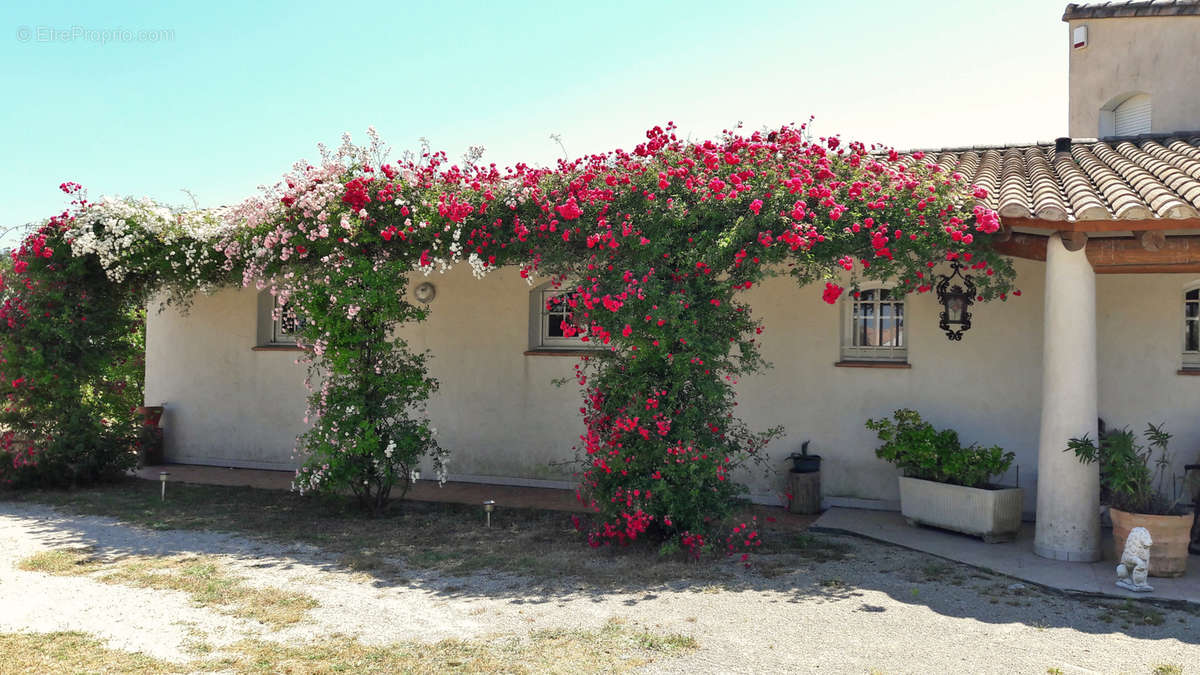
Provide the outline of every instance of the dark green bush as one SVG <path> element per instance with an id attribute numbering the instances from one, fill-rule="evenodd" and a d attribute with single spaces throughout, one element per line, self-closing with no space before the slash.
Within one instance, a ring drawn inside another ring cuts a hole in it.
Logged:
<path id="1" fill-rule="evenodd" d="M 1084 464 L 1099 462 L 1102 501 L 1122 511 L 1155 515 L 1167 515 L 1175 512 L 1175 500 L 1165 494 L 1168 490 L 1167 483 L 1171 482 L 1170 491 L 1174 488 L 1171 471 L 1171 459 L 1168 449 L 1168 444 L 1172 436 L 1160 427 L 1149 423 L 1144 433 L 1149 446 L 1142 446 L 1133 432 L 1127 428 L 1108 431 L 1101 435 L 1099 446 L 1087 436 L 1069 439 L 1067 451 L 1073 451 Z M 1153 472 L 1150 467 L 1155 448 L 1160 451 Z M 1158 489 L 1155 488 L 1155 474 L 1157 474 Z"/>
<path id="2" fill-rule="evenodd" d="M 871 419 L 866 422 L 866 427 L 876 432 L 884 444 L 876 450 L 877 456 L 899 466 L 907 477 L 973 487 L 987 487 L 992 477 L 1004 474 L 1010 467 L 1015 455 L 997 446 L 985 447 L 975 444 L 963 448 L 956 431 L 950 430 L 938 430 L 922 419 L 918 412 L 910 409 L 895 410 L 893 418 Z"/>

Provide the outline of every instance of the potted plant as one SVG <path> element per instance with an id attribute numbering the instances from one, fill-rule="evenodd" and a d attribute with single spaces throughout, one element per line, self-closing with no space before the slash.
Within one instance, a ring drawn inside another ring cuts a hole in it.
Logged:
<path id="1" fill-rule="evenodd" d="M 159 424 L 164 411 L 164 406 L 140 406 L 134 410 L 144 417 L 137 444 L 138 452 L 138 462 L 140 466 L 161 465 L 165 463 L 164 450 L 163 431 Z"/>
<path id="2" fill-rule="evenodd" d="M 902 513 L 911 525 L 923 524 L 982 537 L 988 543 L 1012 541 L 1020 530 L 1023 489 L 993 485 L 991 478 L 1008 472 L 1015 455 L 998 447 L 983 447 L 977 444 L 963 447 L 954 430 L 937 430 L 912 409 L 895 410 L 891 419 L 867 420 L 866 427 L 876 432 L 883 445 L 876 450 L 877 456 L 894 464 L 904 472 L 899 479 Z"/>
<path id="3" fill-rule="evenodd" d="M 1172 436 L 1160 427 L 1149 423 L 1143 435 L 1149 445 L 1143 446 L 1133 432 L 1127 428 L 1101 433 L 1099 445 L 1087 437 L 1069 439 L 1067 451 L 1073 452 L 1083 463 L 1099 462 L 1102 501 L 1108 504 L 1113 526 L 1114 545 L 1118 560 L 1131 528 L 1143 527 L 1149 530 L 1153 542 L 1150 553 L 1149 575 L 1159 577 L 1175 577 L 1185 574 L 1191 528 L 1195 516 L 1184 507 L 1176 490 L 1168 444 Z"/>

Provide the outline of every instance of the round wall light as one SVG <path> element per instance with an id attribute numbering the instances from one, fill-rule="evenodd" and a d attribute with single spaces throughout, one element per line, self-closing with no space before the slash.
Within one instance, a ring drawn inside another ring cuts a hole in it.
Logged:
<path id="1" fill-rule="evenodd" d="M 428 304 L 436 297 L 436 287 L 431 282 L 424 282 L 415 287 L 413 292 L 416 299 L 420 302 Z"/>

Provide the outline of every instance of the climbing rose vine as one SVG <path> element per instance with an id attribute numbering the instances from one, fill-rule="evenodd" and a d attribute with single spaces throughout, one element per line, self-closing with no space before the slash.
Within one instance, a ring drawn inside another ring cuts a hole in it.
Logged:
<path id="1" fill-rule="evenodd" d="M 551 278 L 571 316 L 562 329 L 603 350 L 579 364 L 578 379 L 584 395 L 579 496 L 596 514 L 588 535 L 593 544 L 651 539 L 698 551 L 714 540 L 711 530 L 726 517 L 741 488 L 734 480 L 738 468 L 753 463 L 778 430 L 752 431 L 734 415 L 737 379 L 764 366 L 757 343 L 763 329 L 741 296 L 768 276 L 788 272 L 802 284 L 823 280 L 823 298 L 832 304 L 862 279 L 897 279 L 904 291 L 929 292 L 933 271 L 942 261 L 959 260 L 981 272 L 981 297 L 991 299 L 1011 285 L 1012 267 L 974 239 L 999 229 L 995 213 L 973 205 L 972 194 L 961 178 L 923 161 L 829 139 L 809 143 L 800 127 L 689 144 L 676 138 L 670 126 L 649 131 L 646 142 L 630 152 L 614 151 L 543 169 L 520 165 L 502 172 L 493 166 L 450 167 L 437 153 L 388 164 L 376 144 L 360 151 L 347 144 L 333 162 L 301 167 L 273 193 L 244 207 L 265 225 L 252 237 L 229 247 L 235 253 L 255 251 L 247 278 L 262 278 L 273 264 L 314 256 L 392 256 L 427 274 L 467 260 L 478 276 L 502 265 L 517 265 L 526 279 Z"/>
<path id="2" fill-rule="evenodd" d="M 376 514 L 386 508 L 397 484 L 403 496 L 422 458 L 429 457 L 440 480 L 444 481 L 447 454 L 434 439 L 435 430 L 424 416 L 424 405 L 438 385 L 427 373 L 425 354 L 413 353 L 395 332 L 402 324 L 424 320 L 428 309 L 408 302 L 408 278 L 421 259 L 408 250 L 388 245 L 389 238 L 367 229 L 364 206 L 373 199 L 388 199 L 392 207 L 408 212 L 407 200 L 423 188 L 415 177 L 432 169 L 416 162 L 407 171 L 410 181 L 397 181 L 392 188 L 368 190 L 366 178 L 380 166 L 383 149 L 372 133 L 372 145 L 361 149 L 347 142 L 334 153 L 324 153 L 319 165 L 300 164 L 264 197 L 249 200 L 237 209 L 247 226 L 232 232 L 216 246 L 227 255 L 226 269 L 241 271 L 243 284 L 268 289 L 276 299 L 276 313 L 288 306 L 301 319 L 298 344 L 305 348 L 310 392 L 306 420 L 313 426 L 298 439 L 297 449 L 304 462 L 293 483 L 299 492 L 352 493 L 363 507 Z M 445 230 L 427 238 L 433 247 Z M 378 169 L 396 175 L 387 165 Z"/>
<path id="3" fill-rule="evenodd" d="M 118 476 L 133 465 L 136 428 L 133 408 L 141 404 L 144 367 L 144 308 L 151 289 L 189 289 L 181 295 L 190 294 L 205 270 L 224 263 L 211 246 L 202 244 L 198 223 L 216 223 L 201 214 L 176 214 L 144 201 L 101 200 L 91 204 L 76 183 L 64 183 L 60 188 L 72 198 L 70 209 L 34 229 L 12 253 L 3 274 L 3 303 L 0 307 L 0 376 L 7 391 L 0 415 L 0 481 L 11 484 L 80 485 Z"/>
<path id="4" fill-rule="evenodd" d="M 436 388 L 436 382 L 426 375 L 425 354 L 413 354 L 402 339 L 391 334 L 399 324 L 423 320 L 427 311 L 406 301 L 408 263 L 381 253 L 374 256 L 322 256 L 318 265 L 304 269 L 285 292 L 298 315 L 305 317 L 300 344 L 311 346 L 308 383 L 319 382 L 310 395 L 308 414 L 314 425 L 298 441 L 307 458 L 294 483 L 300 491 L 342 491 L 348 488 L 365 508 L 377 513 L 385 509 L 394 485 L 400 485 L 402 497 L 422 456 L 430 455 L 441 480 L 445 480 L 444 453 L 433 439 L 434 431 L 419 409 Z"/>
<path id="5" fill-rule="evenodd" d="M 735 415 L 737 381 L 765 366 L 758 346 L 764 329 L 743 295 L 771 275 L 788 274 L 833 304 L 867 279 L 894 282 L 903 292 L 928 293 L 939 265 L 956 260 L 976 271 L 981 301 L 1006 297 L 1014 281 L 1011 265 L 986 245 L 1000 223 L 995 213 L 974 203 L 979 195 L 959 177 L 917 153 L 906 156 L 829 137 L 810 141 L 803 126 L 746 134 L 734 131 L 701 143 L 679 140 L 670 124 L 652 129 L 639 146 L 562 162 L 553 167 L 450 165 L 443 154 L 426 152 L 390 162 L 376 138 L 364 149 L 348 143 L 316 164 L 300 163 L 275 187 L 220 216 L 223 226 L 194 239 L 224 257 L 219 272 L 207 267 L 193 285 L 220 283 L 226 275 L 274 292 L 279 305 L 290 302 L 306 323 L 301 333 L 313 363 L 312 430 L 301 438 L 300 449 L 309 458 L 296 483 L 304 489 L 353 490 L 365 503 L 378 505 L 421 455 L 443 456 L 420 409 L 437 385 L 426 374 L 424 356 L 410 353 L 393 329 L 426 314 L 403 298 L 408 278 L 467 262 L 478 277 L 512 264 L 528 279 L 551 279 L 569 316 L 562 329 L 599 348 L 576 368 L 582 392 L 579 497 L 595 514 L 585 528 L 593 545 L 648 540 L 692 551 L 753 546 L 753 528 L 721 529 L 740 493 L 739 472 L 756 462 L 779 429 L 751 430 Z M 119 265 L 123 244 L 104 267 Z"/>

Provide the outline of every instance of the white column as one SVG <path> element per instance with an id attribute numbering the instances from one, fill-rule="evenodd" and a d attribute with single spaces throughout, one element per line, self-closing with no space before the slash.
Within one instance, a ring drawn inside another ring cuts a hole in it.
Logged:
<path id="1" fill-rule="evenodd" d="M 1066 451 L 1068 439 L 1085 435 L 1097 439 L 1097 375 L 1095 275 L 1083 249 L 1069 252 L 1057 233 L 1050 237 L 1047 245 L 1045 290 L 1042 399 L 1038 462 L 1036 530 L 1034 550 L 1041 557 L 1070 561 L 1094 561 L 1100 559 L 1099 490 L 1098 466 L 1081 464 L 1072 453 Z"/>

